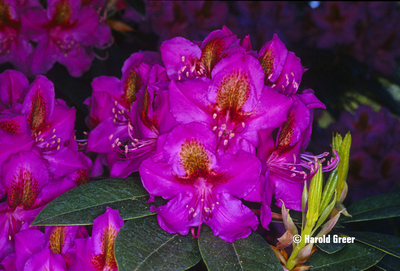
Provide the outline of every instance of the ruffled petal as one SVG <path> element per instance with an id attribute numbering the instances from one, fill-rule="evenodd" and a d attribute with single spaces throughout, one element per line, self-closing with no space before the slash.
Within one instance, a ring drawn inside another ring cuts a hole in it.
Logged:
<path id="1" fill-rule="evenodd" d="M 256 215 L 247 207 L 242 204 L 241 201 L 235 198 L 229 194 L 224 193 L 219 195 L 219 205 L 214 209 L 214 213 L 212 218 L 204 222 L 210 226 L 214 233 L 214 235 L 218 236 L 225 241 L 232 242 L 240 238 L 244 238 L 248 237 L 251 233 L 251 229 L 256 230 L 259 223 Z"/>
<path id="2" fill-rule="evenodd" d="M 180 192 L 165 205 L 157 208 L 152 207 L 152 211 L 158 212 L 157 219 L 160 227 L 170 233 L 178 233 L 182 235 L 186 235 L 191 227 L 199 226 L 199 210 L 192 210 L 198 214 L 189 221 L 189 209 L 188 207 L 193 199 L 193 194 L 189 192 Z"/>

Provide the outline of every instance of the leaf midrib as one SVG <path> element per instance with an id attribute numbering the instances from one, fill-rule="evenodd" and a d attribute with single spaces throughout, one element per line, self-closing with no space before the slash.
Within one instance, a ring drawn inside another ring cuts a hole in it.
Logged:
<path id="1" fill-rule="evenodd" d="M 121 199 L 114 201 L 109 201 L 98 204 L 93 205 L 85 208 L 85 207 L 77 209 L 70 210 L 70 212 L 59 213 L 59 214 L 42 219 L 39 221 L 37 221 L 38 223 L 42 221 L 54 218 L 61 215 L 72 214 L 70 213 L 78 212 L 85 209 L 99 206 L 111 203 L 114 203 L 131 199 L 132 200 L 137 200 L 140 198 L 142 198 L 147 196 L 149 195 L 140 195 L 142 196 L 132 197 L 134 198 L 130 197 Z M 54 204 L 58 203 L 60 202 L 56 202 Z M 32 225 L 36 225 L 36 222 L 35 224 Z M 45 207 L 46 208 L 48 205 Z"/>
<path id="2" fill-rule="evenodd" d="M 166 244 L 172 240 L 177 236 L 179 235 L 177 234 L 174 235 L 165 242 L 159 246 L 156 250 L 154 250 L 141 262 L 140 263 L 135 269 L 135 271 L 138 270 L 139 267 L 145 262 L 146 262 L 147 259 L 156 252 L 162 247 Z"/>

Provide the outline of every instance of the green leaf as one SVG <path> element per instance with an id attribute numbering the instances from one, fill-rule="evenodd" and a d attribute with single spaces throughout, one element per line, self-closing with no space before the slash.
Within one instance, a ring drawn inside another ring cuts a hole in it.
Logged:
<path id="1" fill-rule="evenodd" d="M 127 0 L 129 4 L 135 11 L 139 13 L 139 14 L 142 18 L 144 21 L 146 14 L 146 9 L 145 2 L 142 0 Z"/>
<path id="2" fill-rule="evenodd" d="M 383 270 L 388 271 L 398 271 L 399 269 L 400 263 L 400 259 L 396 257 L 394 257 L 390 255 L 387 255 L 383 257 L 383 258 L 376 266 Z"/>
<path id="3" fill-rule="evenodd" d="M 343 235 L 353 237 L 357 240 L 363 243 L 371 246 L 384 252 L 396 257 L 400 257 L 400 238 L 396 236 L 379 233 L 369 232 L 346 232 L 341 234 Z"/>
<path id="4" fill-rule="evenodd" d="M 149 197 L 148 193 L 143 187 L 139 179 L 128 178 L 126 179 L 109 179 L 88 183 L 73 189 L 60 196 L 47 205 L 39 214 L 31 225 L 88 225 L 92 224 L 94 219 L 105 212 L 107 206 L 114 209 L 118 209 L 121 216 L 124 220 L 131 219 L 155 214 L 148 209 L 153 203 L 146 203 Z M 160 203 L 157 200 L 156 205 Z"/>
<path id="5" fill-rule="evenodd" d="M 178 234 L 171 234 L 163 230 L 159 225 L 155 216 L 151 216 L 133 220 L 126 221 L 124 225 L 120 230 L 115 241 L 115 255 L 119 271 L 131 271 L 166 270 L 170 271 L 175 270 L 185 270 L 197 264 L 201 259 L 196 240 L 190 234 L 185 236 Z"/>
<path id="6" fill-rule="evenodd" d="M 345 247 L 336 253 L 332 254 L 326 254 L 325 252 L 319 251 L 315 252 L 311 257 L 305 264 L 312 266 L 310 270 L 327 271 L 338 271 L 336 270 L 345 271 L 357 271 L 364 270 L 374 265 L 382 259 L 385 254 L 381 251 L 375 249 L 369 246 L 359 243 L 349 243 Z"/>
<path id="7" fill-rule="evenodd" d="M 394 192 L 396 193 L 381 194 L 362 199 L 351 204 L 347 209 L 348 213 L 352 215 L 352 217 L 345 217 L 339 220 L 340 223 L 346 223 L 364 221 L 381 219 L 400 216 L 400 192 Z"/>
<path id="8" fill-rule="evenodd" d="M 218 270 L 231 270 L 229 271 L 240 270 L 242 271 L 247 270 L 255 271 L 260 270 L 275 270 L 282 271 L 282 266 L 268 243 L 258 234 L 253 231 L 249 237 L 242 239 L 238 239 L 232 243 L 225 241 L 214 235 L 211 229 L 207 225 L 202 225 L 201 232 L 198 240 L 200 252 L 209 271 Z"/>
<path id="9" fill-rule="evenodd" d="M 335 253 L 342 249 L 342 248 L 346 246 L 346 244 L 344 243 L 335 243 L 331 240 L 333 240 L 333 238 L 332 234 L 327 234 L 331 236 L 330 237 L 331 242 L 329 243 L 316 243 L 316 246 L 320 249 L 326 253 L 331 254 Z"/>

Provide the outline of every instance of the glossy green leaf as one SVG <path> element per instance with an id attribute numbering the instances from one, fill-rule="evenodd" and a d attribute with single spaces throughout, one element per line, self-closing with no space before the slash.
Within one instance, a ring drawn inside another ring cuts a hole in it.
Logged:
<path id="1" fill-rule="evenodd" d="M 211 229 L 207 225 L 202 225 L 201 232 L 198 241 L 201 255 L 209 271 L 220 270 L 228 270 L 232 271 L 239 270 L 243 271 L 248 270 L 254 271 L 261 270 L 282 271 L 282 266 L 268 243 L 258 234 L 253 231 L 249 237 L 242 239 L 237 239 L 232 243 L 225 241 L 214 235 Z"/>
<path id="2" fill-rule="evenodd" d="M 312 266 L 310 270 L 327 271 L 357 271 L 364 270 L 374 265 L 381 260 L 385 253 L 372 247 L 359 243 L 349 243 L 344 248 L 337 252 L 332 254 L 328 254 L 324 252 L 320 251 L 315 252 L 305 264 L 306 265 Z"/>
<path id="3" fill-rule="evenodd" d="M 396 257 L 394 257 L 390 255 L 387 255 L 383 257 L 383 258 L 376 266 L 383 270 L 388 271 L 398 271 L 400 266 L 400 259 Z"/>
<path id="4" fill-rule="evenodd" d="M 152 204 L 156 204 L 159 202 L 151 203 L 146 203 L 149 197 L 148 193 L 143 187 L 139 179 L 128 178 L 126 179 L 108 179 L 89 183 L 73 189 L 65 193 L 54 200 L 45 207 L 34 220 L 33 225 L 87 225 L 92 224 L 94 219 L 105 212 L 107 206 L 114 209 L 118 209 L 121 216 L 124 220 L 137 218 L 154 214 L 149 209 Z"/>
<path id="5" fill-rule="evenodd" d="M 326 253 L 331 254 L 338 252 L 340 250 L 346 246 L 346 244 L 344 243 L 335 243 L 331 240 L 333 240 L 333 238 L 332 234 L 327 234 L 331 236 L 330 237 L 331 242 L 329 243 L 317 243 L 316 246 L 320 249 Z"/>
<path id="6" fill-rule="evenodd" d="M 144 21 L 146 14 L 146 9 L 145 2 L 142 0 L 127 0 L 127 1 L 132 8 L 137 12 L 139 13 L 139 14 L 142 18 Z"/>
<path id="7" fill-rule="evenodd" d="M 348 213 L 352 215 L 352 217 L 344 217 L 338 221 L 341 223 L 346 223 L 364 221 L 381 219 L 400 216 L 400 192 L 394 192 L 396 193 L 381 194 L 362 199 L 351 204 L 347 209 Z"/>
<path id="8" fill-rule="evenodd" d="M 379 233 L 369 232 L 347 232 L 342 235 L 351 237 L 355 237 L 355 239 L 363 243 L 383 251 L 393 256 L 400 258 L 400 238 L 396 236 Z"/>
<path id="9" fill-rule="evenodd" d="M 170 271 L 177 270 L 185 270 L 197 264 L 201 259 L 196 240 L 189 234 L 185 236 L 178 234 L 171 234 L 163 230 L 159 225 L 155 216 L 151 216 L 138 219 L 126 221 L 124 225 L 120 230 L 116 239 L 115 246 L 115 255 L 119 271 L 140 271 L 158 270 L 156 271 L 166 270 Z"/>

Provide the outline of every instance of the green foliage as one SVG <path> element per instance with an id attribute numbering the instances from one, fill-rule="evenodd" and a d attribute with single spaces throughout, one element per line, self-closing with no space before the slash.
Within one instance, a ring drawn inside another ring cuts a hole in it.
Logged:
<path id="1" fill-rule="evenodd" d="M 336 243 L 330 242 L 332 243 L 317 243 L 316 246 L 320 249 L 326 253 L 331 254 L 335 253 L 342 249 L 342 248 L 346 246 L 346 244 L 344 243 Z M 333 240 L 332 234 L 328 234 L 327 236 L 331 235 L 330 240 Z"/>
<path id="2" fill-rule="evenodd" d="M 309 270 L 328 271 L 335 271 L 339 270 L 344 271 L 357 271 L 364 270 L 374 265 L 380 261 L 385 254 L 381 251 L 366 245 L 359 243 L 355 243 L 351 244 L 348 244 L 336 253 L 332 254 L 328 254 L 324 252 L 320 251 L 315 252 L 311 257 L 305 264 L 313 267 Z"/>
<path id="3" fill-rule="evenodd" d="M 373 196 L 359 200 L 350 205 L 347 210 L 353 217 L 345 217 L 339 220 L 340 223 L 346 223 L 364 221 L 381 219 L 400 216 L 400 191 L 395 193 L 383 194 Z"/>
<path id="4" fill-rule="evenodd" d="M 170 271 L 177 270 L 185 270 L 197 264 L 201 259 L 196 240 L 190 234 L 185 236 L 176 233 L 171 235 L 160 227 L 155 216 L 152 216 L 126 221 L 124 225 L 120 230 L 116 239 L 115 246 L 115 255 L 119 271 L 160 270 L 166 270 Z"/>
<path id="5" fill-rule="evenodd" d="M 69 191 L 54 200 L 45 207 L 34 220 L 33 225 L 87 225 L 92 224 L 94 219 L 105 212 L 107 206 L 114 209 L 118 209 L 121 216 L 124 220 L 136 218 L 155 214 L 148 209 L 153 204 L 146 203 L 149 197 L 148 193 L 143 187 L 139 179 L 128 178 L 126 179 L 108 179 L 89 183 L 76 188 Z M 160 203 L 159 199 L 156 203 Z"/>
<path id="6" fill-rule="evenodd" d="M 344 236 L 355 237 L 359 241 L 363 243 L 371 246 L 384 252 L 396 257 L 400 258 L 400 238 L 396 236 L 379 233 L 369 232 L 347 232 Z"/>
<path id="7" fill-rule="evenodd" d="M 387 255 L 383 257 L 383 258 L 376 266 L 383 270 L 388 271 L 396 271 L 399 269 L 400 263 L 400 259 L 396 257 L 394 257 L 390 255 Z"/>
<path id="8" fill-rule="evenodd" d="M 240 270 L 244 271 L 247 270 L 251 271 L 264 270 L 282 270 L 282 266 L 270 246 L 261 236 L 254 232 L 252 232 L 250 236 L 244 239 L 238 239 L 232 243 L 227 242 L 214 235 L 211 229 L 207 226 L 203 224 L 198 242 L 201 255 L 209 271 L 220 270 Z"/>

